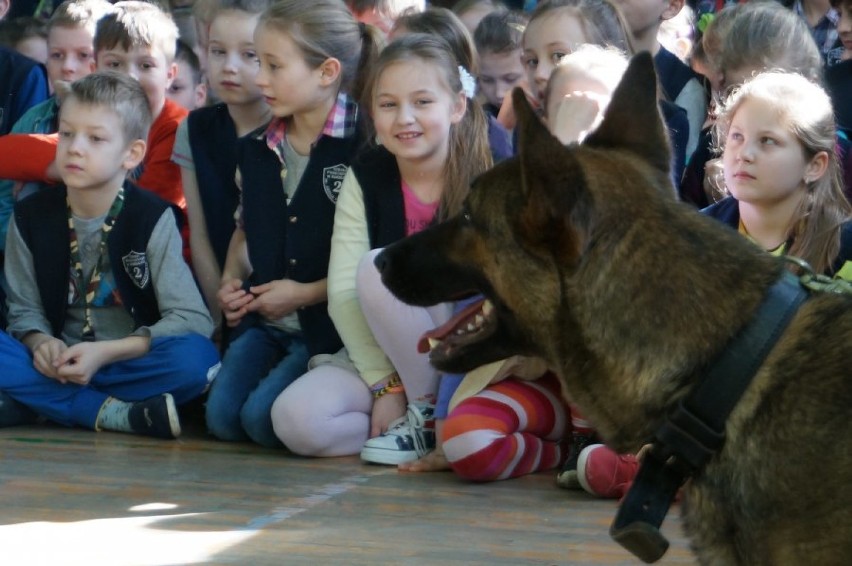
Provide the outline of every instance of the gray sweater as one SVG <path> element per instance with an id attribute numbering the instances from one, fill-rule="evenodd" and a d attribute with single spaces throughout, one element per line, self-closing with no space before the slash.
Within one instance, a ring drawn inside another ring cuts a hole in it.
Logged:
<path id="1" fill-rule="evenodd" d="M 146 254 L 161 316 L 158 322 L 148 327 L 133 328 L 133 319 L 122 305 L 92 307 L 92 321 L 97 340 L 121 339 L 130 335 L 157 337 L 196 333 L 209 337 L 215 326 L 181 252 L 182 242 L 171 210 L 166 210 L 157 222 L 146 248 Z M 19 340 L 33 331 L 52 335 L 50 324 L 45 315 L 37 287 L 32 255 L 12 219 L 7 235 L 5 265 L 9 311 L 7 332 Z M 75 219 L 86 280 L 97 260 L 97 245 L 87 246 L 89 240 L 98 241 L 103 218 L 88 220 Z M 84 313 L 82 306 L 69 306 L 61 338 L 69 346 L 81 341 Z M 102 273 L 102 278 L 108 277 L 107 273 Z"/>

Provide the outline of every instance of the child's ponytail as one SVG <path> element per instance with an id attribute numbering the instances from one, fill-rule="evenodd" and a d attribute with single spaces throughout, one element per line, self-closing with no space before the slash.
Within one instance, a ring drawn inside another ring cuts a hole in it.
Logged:
<path id="1" fill-rule="evenodd" d="M 488 140 L 488 121 L 484 109 L 468 94 L 466 111 L 460 122 L 451 126 L 451 131 L 446 172 L 447 188 L 443 193 L 437 220 L 442 221 L 461 212 L 463 203 L 467 195 L 470 184 L 474 178 L 488 169 L 493 165 L 493 159 Z"/>
<path id="2" fill-rule="evenodd" d="M 384 45 L 384 38 L 380 30 L 374 26 L 358 22 L 359 30 L 361 37 L 360 57 L 349 92 L 355 100 L 361 101 L 368 83 L 371 67 L 375 64 Z"/>
<path id="3" fill-rule="evenodd" d="M 363 89 L 365 69 L 369 68 L 375 60 L 381 47 L 378 30 L 357 22 L 343 2 L 336 0 L 277 0 L 261 16 L 259 24 L 286 33 L 302 51 L 307 65 L 311 68 L 318 68 L 327 58 L 335 58 L 341 62 L 340 89 L 350 94 L 358 100 Z"/>

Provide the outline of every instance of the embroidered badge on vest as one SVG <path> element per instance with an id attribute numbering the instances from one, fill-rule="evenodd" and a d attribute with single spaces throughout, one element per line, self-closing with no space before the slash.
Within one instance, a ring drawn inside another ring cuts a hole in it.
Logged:
<path id="1" fill-rule="evenodd" d="M 327 196 L 335 205 L 347 170 L 347 166 L 343 164 L 336 164 L 338 165 L 324 168 L 322 177 L 323 187 Z"/>
<path id="2" fill-rule="evenodd" d="M 136 286 L 140 289 L 144 289 L 147 285 L 150 279 L 150 272 L 147 260 L 146 254 L 138 252 L 133 251 L 122 257 L 122 261 L 125 271 Z"/>

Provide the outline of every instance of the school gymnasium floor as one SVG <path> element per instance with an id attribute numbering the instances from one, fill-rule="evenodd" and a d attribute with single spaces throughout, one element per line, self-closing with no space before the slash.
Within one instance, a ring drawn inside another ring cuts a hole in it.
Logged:
<path id="1" fill-rule="evenodd" d="M 210 564 L 261 565 L 580 565 L 641 564 L 607 536 L 617 503 L 556 488 L 553 472 L 488 484 L 468 484 L 450 473 L 402 474 L 394 468 L 362 464 L 358 458 L 305 459 L 247 444 L 222 443 L 208 438 L 200 426 L 190 426 L 178 441 L 164 441 L 116 433 L 86 431 L 43 425 L 0 429 L 0 566 L 97 566 Z M 673 507 L 662 529 L 672 544 L 661 565 L 694 564 L 681 532 L 678 509 Z"/>

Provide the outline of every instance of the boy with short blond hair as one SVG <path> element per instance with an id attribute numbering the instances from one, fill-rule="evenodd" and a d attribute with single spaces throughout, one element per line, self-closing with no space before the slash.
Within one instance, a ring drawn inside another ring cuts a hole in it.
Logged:
<path id="1" fill-rule="evenodd" d="M 142 162 L 152 116 L 142 84 L 120 73 L 96 73 L 74 82 L 61 107 L 56 162 L 64 186 L 38 192 L 18 203 L 9 230 L 6 253 L 9 305 L 8 334 L 0 332 L 0 391 L 44 417 L 64 425 L 128 432 L 164 438 L 176 438 L 181 431 L 175 404 L 187 402 L 203 392 L 218 362 L 217 350 L 209 339 L 213 324 L 181 253 L 181 244 L 172 205 L 127 181 L 128 174 Z"/>

